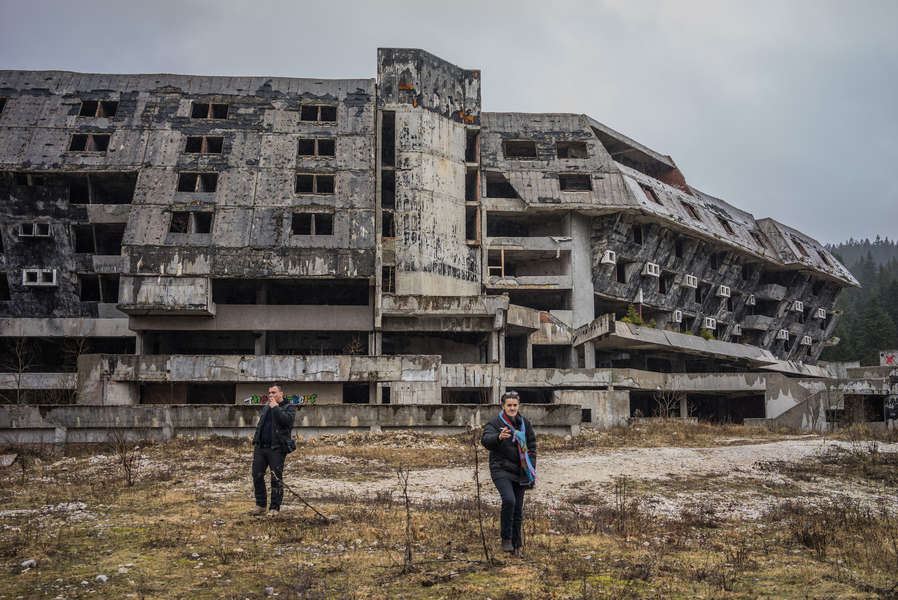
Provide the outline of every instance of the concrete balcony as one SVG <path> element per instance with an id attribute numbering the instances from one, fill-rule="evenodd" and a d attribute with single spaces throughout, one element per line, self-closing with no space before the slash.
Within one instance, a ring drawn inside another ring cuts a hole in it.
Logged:
<path id="1" fill-rule="evenodd" d="M 487 287 L 495 289 L 506 289 L 510 290 L 523 289 L 572 289 L 572 279 L 571 275 L 535 275 L 512 277 L 507 275 L 504 277 L 492 276 L 488 278 Z"/>
<path id="2" fill-rule="evenodd" d="M 539 368 L 525 369 L 505 368 L 504 373 L 506 387 L 529 387 L 533 388 L 548 387 L 580 387 L 591 388 L 607 386 L 612 382 L 612 374 L 610 369 L 573 369 Z"/>
<path id="3" fill-rule="evenodd" d="M 768 331 L 774 320 L 774 317 L 763 315 L 746 315 L 742 321 L 742 326 L 744 330 L 753 330 Z"/>
<path id="4" fill-rule="evenodd" d="M 141 277 L 123 276 L 121 280 L 119 310 L 129 315 L 191 315 L 214 316 L 215 306 L 211 298 L 211 283 L 207 277 L 173 277 L 165 276 Z"/>
<path id="5" fill-rule="evenodd" d="M 544 236 L 540 237 L 491 237 L 487 238 L 487 247 L 493 249 L 500 249 L 520 251 L 529 251 L 570 252 L 572 243 L 570 237 L 562 236 Z"/>
<path id="6" fill-rule="evenodd" d="M 757 298 L 767 300 L 781 301 L 785 298 L 788 291 L 786 287 L 778 284 L 767 284 L 759 287 L 754 293 Z"/>
<path id="7" fill-rule="evenodd" d="M 130 327 L 135 330 L 208 331 L 373 331 L 373 309 L 369 306 L 308 305 L 255 305 L 219 304 L 214 306 L 215 317 L 211 319 L 204 314 L 192 318 L 165 314 L 170 316 L 131 316 Z"/>
<path id="8" fill-rule="evenodd" d="M 101 274 L 115 274 L 125 272 L 126 258 L 120 255 L 93 255 L 91 259 L 94 272 Z"/>
<path id="9" fill-rule="evenodd" d="M 7 390 L 39 390 L 62 389 L 75 389 L 77 381 L 77 374 L 73 373 L 0 373 L 0 389 Z"/>

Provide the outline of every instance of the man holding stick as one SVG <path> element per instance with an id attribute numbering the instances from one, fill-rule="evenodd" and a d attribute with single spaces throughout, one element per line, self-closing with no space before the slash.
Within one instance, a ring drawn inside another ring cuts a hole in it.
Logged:
<path id="1" fill-rule="evenodd" d="M 280 384 L 275 384 L 269 387 L 267 404 L 263 409 L 253 439 L 254 450 L 252 468 L 252 475 L 256 505 L 251 514 L 259 516 L 266 513 L 266 506 L 270 516 L 278 515 L 283 496 L 283 470 L 286 454 L 296 448 L 291 438 L 296 409 L 292 402 L 284 402 L 284 395 Z M 271 468 L 271 501 L 269 506 L 265 481 L 265 472 Z"/>

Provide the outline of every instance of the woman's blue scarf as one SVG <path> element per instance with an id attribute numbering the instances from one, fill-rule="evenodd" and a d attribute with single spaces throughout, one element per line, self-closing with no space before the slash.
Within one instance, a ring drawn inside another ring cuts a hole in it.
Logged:
<path id="1" fill-rule="evenodd" d="M 536 474 L 528 453 L 526 438 L 526 427 L 525 420 L 521 417 L 521 430 L 516 429 L 513 424 L 502 411 L 499 416 L 500 420 L 513 432 L 513 437 L 517 446 L 522 470 L 527 476 L 531 485 L 535 483 Z"/>

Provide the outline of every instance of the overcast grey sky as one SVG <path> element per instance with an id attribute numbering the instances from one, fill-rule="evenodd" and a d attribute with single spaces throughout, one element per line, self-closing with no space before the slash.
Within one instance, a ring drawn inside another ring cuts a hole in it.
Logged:
<path id="1" fill-rule="evenodd" d="M 691 185 L 762 217 L 774 217 L 825 242 L 878 235 L 898 236 L 898 1 L 753 1 L 749 2 L 605 0 L 586 2 L 477 1 L 419 2 L 270 1 L 238 2 L 189 0 L 136 2 L 97 0 L 40 1 L 0 0 L 0 68 L 69 70 L 116 73 L 172 73 L 339 78 L 376 76 L 376 47 L 421 47 L 459 66 L 483 70 L 483 107 L 485 111 L 582 112 L 658 151 L 673 156 Z"/>

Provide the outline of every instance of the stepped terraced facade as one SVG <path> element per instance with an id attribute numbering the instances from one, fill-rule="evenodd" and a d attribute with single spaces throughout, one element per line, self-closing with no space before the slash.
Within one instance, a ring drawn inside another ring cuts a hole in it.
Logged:
<path id="1" fill-rule="evenodd" d="M 634 412 L 650 413 L 659 393 L 676 393 L 683 415 L 740 420 L 776 418 L 788 411 L 818 420 L 836 404 L 807 404 L 835 381 L 816 361 L 839 319 L 832 307 L 840 289 L 858 282 L 819 242 L 779 222 L 755 217 L 689 185 L 673 160 L 582 114 L 481 113 L 481 71 L 459 68 L 421 50 L 380 49 L 377 78 L 340 80 L 0 71 L 0 270 L 0 333 L 4 347 L 0 386 L 5 404 L 0 430 L 42 439 L 86 439 L 117 422 L 160 431 L 247 433 L 256 413 L 244 401 L 274 380 L 285 381 L 288 394 L 316 399 L 299 424 L 310 431 L 427 426 L 453 431 L 481 417 L 477 405 L 495 403 L 504 389 L 516 388 L 547 429 L 574 430 L 582 420 L 605 426 L 622 423 Z M 641 313 L 642 325 L 621 321 L 631 305 Z"/>

